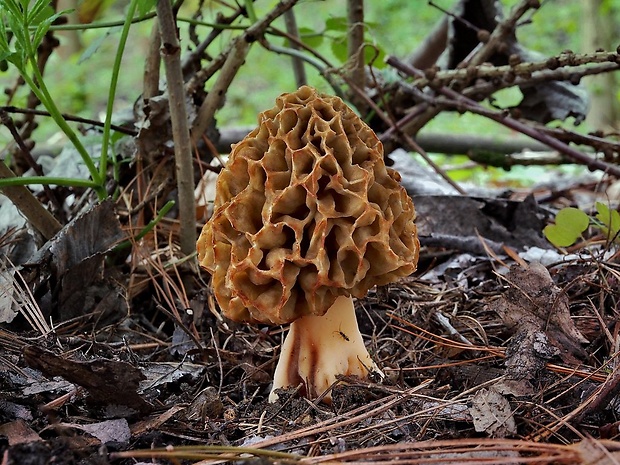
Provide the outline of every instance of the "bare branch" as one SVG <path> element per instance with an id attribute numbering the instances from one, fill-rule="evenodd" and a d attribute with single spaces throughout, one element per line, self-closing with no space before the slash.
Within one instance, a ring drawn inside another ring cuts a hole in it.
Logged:
<path id="1" fill-rule="evenodd" d="M 62 229 L 62 226 L 56 219 L 25 186 L 6 186 L 1 189 L 2 193 L 7 196 L 16 207 L 27 219 L 40 234 L 47 240 L 51 239 L 54 235 Z M 0 178 L 15 178 L 17 175 L 0 160 Z"/>
<path id="2" fill-rule="evenodd" d="M 180 46 L 176 31 L 176 23 L 169 0 L 157 0 L 157 15 L 159 20 L 161 35 L 161 51 L 165 68 L 168 87 L 170 112 L 175 150 L 175 159 L 179 206 L 180 234 L 180 243 L 182 254 L 189 255 L 195 252 L 196 232 L 193 164 L 186 106 L 186 101 L 180 57 Z"/>
<path id="3" fill-rule="evenodd" d="M 364 9 L 363 0 L 347 0 L 348 28 L 348 40 L 347 44 L 348 68 L 347 77 L 353 85 L 362 91 L 365 89 L 364 52 Z M 364 103 L 357 94 L 352 95 L 354 104 L 359 108 Z"/>
<path id="4" fill-rule="evenodd" d="M 266 15 L 261 19 L 247 28 L 241 36 L 246 42 L 251 43 L 255 41 L 264 34 L 265 31 L 274 20 L 293 7 L 299 0 L 286 0 L 280 2 Z M 206 81 L 222 67 L 228 56 L 236 46 L 234 40 L 225 50 L 212 60 L 209 67 L 199 70 L 189 81 L 186 85 L 188 94 L 193 94 L 197 89 L 202 87 Z"/>
<path id="5" fill-rule="evenodd" d="M 198 115 L 191 129 L 191 139 L 195 145 L 213 121 L 215 112 L 221 105 L 227 90 L 242 64 L 243 64 L 250 48 L 250 43 L 246 40 L 245 36 L 240 36 L 233 40 L 233 45 L 221 70 L 216 81 L 198 110 Z"/>
<path id="6" fill-rule="evenodd" d="M 307 78 L 304 66 L 304 62 L 299 56 L 291 56 L 292 62 L 297 88 L 307 84 Z M 293 37 L 299 37 L 299 33 L 297 27 L 295 15 L 293 10 L 289 10 L 284 13 L 284 17 L 287 33 Z M 292 49 L 299 50 L 299 45 L 295 42 L 289 39 L 289 45 Z"/>
<path id="7" fill-rule="evenodd" d="M 160 52 L 161 40 L 158 20 L 155 18 L 152 28 L 145 60 L 143 80 L 143 99 L 148 99 L 158 95 L 159 89 L 160 67 L 161 59 Z"/>
<path id="8" fill-rule="evenodd" d="M 493 55 L 508 36 L 514 33 L 516 27 L 519 20 L 531 9 L 537 9 L 540 5 L 539 0 L 522 0 L 519 4 L 515 6 L 508 17 L 497 25 L 489 37 L 487 42 L 473 52 L 466 64 L 475 66 L 481 64 L 489 59 Z"/>
<path id="9" fill-rule="evenodd" d="M 460 110 L 469 111 L 489 118 L 521 133 L 529 136 L 543 143 L 592 169 L 600 169 L 616 177 L 620 177 L 620 168 L 589 156 L 560 141 L 557 139 L 507 115 L 505 112 L 500 112 L 487 109 L 483 107 L 475 101 L 447 87 L 441 87 L 436 90 L 449 99 L 439 102 L 443 104 L 449 104 Z M 394 57 L 388 57 L 386 62 L 397 69 L 413 77 L 420 77 L 425 74 L 421 71 L 414 68 Z"/>

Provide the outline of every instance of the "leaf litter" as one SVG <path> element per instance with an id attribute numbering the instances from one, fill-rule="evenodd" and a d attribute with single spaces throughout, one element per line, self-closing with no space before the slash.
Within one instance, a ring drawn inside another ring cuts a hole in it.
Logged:
<path id="1" fill-rule="evenodd" d="M 515 243 L 512 252 L 463 253 L 456 242 L 425 246 L 417 275 L 375 290 L 355 304 L 368 347 L 386 375 L 384 380 L 341 379 L 332 389 L 331 407 L 298 396 L 292 389 L 274 405 L 266 401 L 282 333 L 280 329 L 236 324 L 222 318 L 202 277 L 180 268 L 168 238 L 173 231 L 164 223 L 119 259 L 116 245 L 128 238 L 118 220 L 124 216 L 117 205 L 101 204 L 70 224 L 32 259 L 6 268 L 5 276 L 21 272 L 35 300 L 52 332 L 37 330 L 20 314 L 2 326 L 0 337 L 3 349 L 0 382 L 1 431 L 12 454 L 39 452 L 45 458 L 60 450 L 74 458 L 89 451 L 107 451 L 102 463 L 126 463 L 148 457 L 181 457 L 189 461 L 261 459 L 305 463 L 365 461 L 393 463 L 395 456 L 413 463 L 483 460 L 495 464 L 535 457 L 538 463 L 579 463 L 585 457 L 599 457 L 600 464 L 617 454 L 614 444 L 619 376 L 616 370 L 618 288 L 620 269 L 614 256 L 593 242 L 590 254 L 582 253 L 550 266 L 522 262 L 528 252 Z M 81 302 L 83 312 L 66 311 L 65 302 Z M 144 275 L 141 283 L 131 273 L 132 269 Z M 429 208 L 427 222 L 438 221 Z M 71 299 L 62 293 L 71 288 Z"/>

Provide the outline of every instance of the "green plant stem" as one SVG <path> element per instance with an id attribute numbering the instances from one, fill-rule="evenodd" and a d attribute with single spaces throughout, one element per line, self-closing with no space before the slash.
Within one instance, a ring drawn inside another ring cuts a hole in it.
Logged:
<path id="1" fill-rule="evenodd" d="M 253 0 L 245 0 L 244 3 L 248 18 L 252 24 L 253 23 L 254 23 L 258 21 L 258 20 L 253 4 Z"/>
<path id="2" fill-rule="evenodd" d="M 112 70 L 112 74 L 106 109 L 106 115 L 104 125 L 102 140 L 101 156 L 99 168 L 99 173 L 100 179 L 105 179 L 107 168 L 107 157 L 112 120 L 114 102 L 120 71 L 121 63 L 133 17 L 137 8 L 139 0 L 132 0 L 128 8 L 126 17 L 121 34 L 115 59 Z"/>
<path id="3" fill-rule="evenodd" d="M 33 92 L 46 108 L 58 126 L 69 139 L 80 155 L 91 175 L 93 182 L 91 186 L 97 193 L 98 197 L 101 199 L 105 198 L 106 194 L 102 179 L 92 159 L 79 139 L 73 130 L 68 124 L 55 104 L 44 82 L 36 63 L 33 63 L 33 72 L 36 82 L 31 78 L 27 72 L 21 72 L 22 76 Z"/>
<path id="4" fill-rule="evenodd" d="M 87 24 L 75 24 L 55 25 L 50 27 L 50 31 L 67 31 L 78 30 L 101 29 L 108 29 L 124 25 L 126 23 L 126 19 L 124 20 L 102 22 L 95 22 Z M 154 11 L 143 16 L 135 18 L 132 17 L 131 22 L 133 24 L 139 23 L 154 18 L 156 15 Z"/>
<path id="5" fill-rule="evenodd" d="M 96 189 L 101 186 L 90 180 L 70 178 L 39 176 L 34 176 L 31 177 L 0 178 L 0 188 L 8 186 L 42 185 L 54 185 L 72 187 L 79 187 Z"/>
<path id="6" fill-rule="evenodd" d="M 66 31 L 79 30 L 102 29 L 108 29 L 124 25 L 127 20 L 117 20 L 119 21 L 97 22 L 86 24 L 75 24 L 55 25 L 50 27 L 50 31 Z M 192 18 L 182 17 L 177 17 L 178 22 L 187 23 L 193 25 L 202 26 L 214 29 L 219 29 L 242 30 L 247 29 L 248 25 L 229 25 L 202 21 Z M 132 25 L 149 20 L 155 17 L 156 13 L 152 12 L 140 17 L 134 18 L 131 21 Z M 31 27 L 31 29 L 35 29 L 35 27 Z"/>
<path id="7" fill-rule="evenodd" d="M 155 218 L 154 218 L 134 237 L 130 240 L 124 241 L 116 246 L 114 250 L 121 250 L 126 248 L 132 245 L 133 243 L 138 241 L 148 234 L 163 218 L 170 210 L 175 204 L 176 201 L 170 200 L 163 206 Z"/>
<path id="8" fill-rule="evenodd" d="M 29 37 L 24 37 L 23 42 L 27 49 L 26 54 L 28 61 L 32 68 L 34 79 L 28 74 L 26 69 L 20 70 L 23 77 L 31 89 L 46 108 L 56 123 L 69 139 L 78 151 L 91 175 L 93 182 L 99 186 L 95 189 L 100 199 L 105 197 L 105 190 L 103 187 L 103 179 L 100 175 L 92 159 L 75 133 L 62 116 L 51 95 L 48 90 L 38 65 L 36 49 Z M 29 25 L 25 13 L 23 17 L 24 25 L 24 30 L 27 30 Z"/>

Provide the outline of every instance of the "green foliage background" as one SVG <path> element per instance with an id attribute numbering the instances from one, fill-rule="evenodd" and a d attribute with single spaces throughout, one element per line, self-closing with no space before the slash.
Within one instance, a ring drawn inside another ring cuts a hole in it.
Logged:
<path id="1" fill-rule="evenodd" d="M 88 25 L 79 33 L 83 46 L 81 53 L 68 57 L 54 52 L 45 74 L 46 82 L 61 111 L 91 118 L 100 118 L 105 111 L 114 55 L 117 49 L 122 20 L 128 1 L 113 1 L 97 22 L 118 21 L 118 26 L 92 29 Z M 276 95 L 296 88 L 289 57 L 270 52 L 255 44 L 228 94 L 226 104 L 217 114 L 218 126 L 239 126 L 255 124 L 257 113 L 272 106 Z M 437 8 L 424 1 L 398 0 L 366 1 L 367 39 L 387 54 L 405 57 L 417 47 L 444 13 L 440 9 L 450 10 L 457 0 L 435 0 Z M 555 55 L 566 49 L 581 50 L 581 0 L 545 0 L 530 22 L 520 27 L 518 35 L 523 45 L 546 55 Z M 342 39 L 346 33 L 346 29 L 338 27 L 339 19 L 346 17 L 346 3 L 338 0 L 304 0 L 294 8 L 298 25 L 302 31 L 312 33 L 308 39 L 337 67 L 342 66 Z M 143 61 L 153 20 L 147 20 L 132 26 L 122 66 L 117 97 L 114 105 L 116 122 L 121 121 L 131 110 L 142 89 Z M 507 135 L 508 131 L 489 121 L 471 114 L 460 115 L 444 113 L 430 123 L 423 131 Z M 42 128 L 37 131 L 37 137 L 46 142 L 63 144 L 63 139 L 54 125 L 42 120 Z M 224 11 L 218 2 L 206 1 L 202 11 L 204 22 L 212 21 L 219 12 Z M 620 20 L 620 0 L 604 0 L 601 14 L 612 15 Z M 315 69 L 306 67 L 310 83 L 326 92 L 331 89 Z M 213 57 L 238 31 L 225 31 L 209 51 Z M 257 0 L 254 5 L 259 16 L 274 6 L 276 0 Z M 0 85 L 12 87 L 17 79 L 14 70 L 0 74 Z M 178 16 L 189 19 L 198 1 L 186 1 Z M 499 105 L 506 104 L 519 98 L 518 91 L 513 90 L 500 97 Z M 192 47 L 184 24 L 180 23 L 183 48 L 188 49 Z M 21 88 L 13 105 L 23 106 L 27 89 Z M 12 139 L 5 128 L 0 128 L 0 143 L 4 144 Z M 519 0 L 503 0 L 506 13 Z M 274 44 L 284 45 L 283 38 L 269 37 Z M 488 180 L 489 171 L 481 174 L 481 182 Z M 285 29 L 281 19 L 275 23 L 278 28 Z M 208 32 L 206 28 L 197 30 L 203 37 Z M 466 160 L 451 158 L 452 163 Z M 522 177 L 516 169 L 513 174 Z M 241 24 L 250 24 L 246 19 Z"/>

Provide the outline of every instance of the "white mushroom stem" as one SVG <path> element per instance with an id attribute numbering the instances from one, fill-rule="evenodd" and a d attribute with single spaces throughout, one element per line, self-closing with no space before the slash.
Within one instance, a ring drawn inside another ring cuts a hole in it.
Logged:
<path id="1" fill-rule="evenodd" d="M 370 356 L 364 344 L 357 322 L 352 298 L 340 296 L 323 316 L 304 316 L 291 323 L 289 332 L 282 345 L 280 357 L 275 371 L 273 387 L 269 397 L 270 402 L 276 401 L 278 397 L 274 390 L 281 388 L 296 387 L 301 384 L 306 397 L 315 398 L 324 393 L 336 380 L 338 375 L 355 376 L 365 378 L 371 373 L 383 375 Z M 328 402 L 332 400 L 329 392 L 323 399 Z"/>

